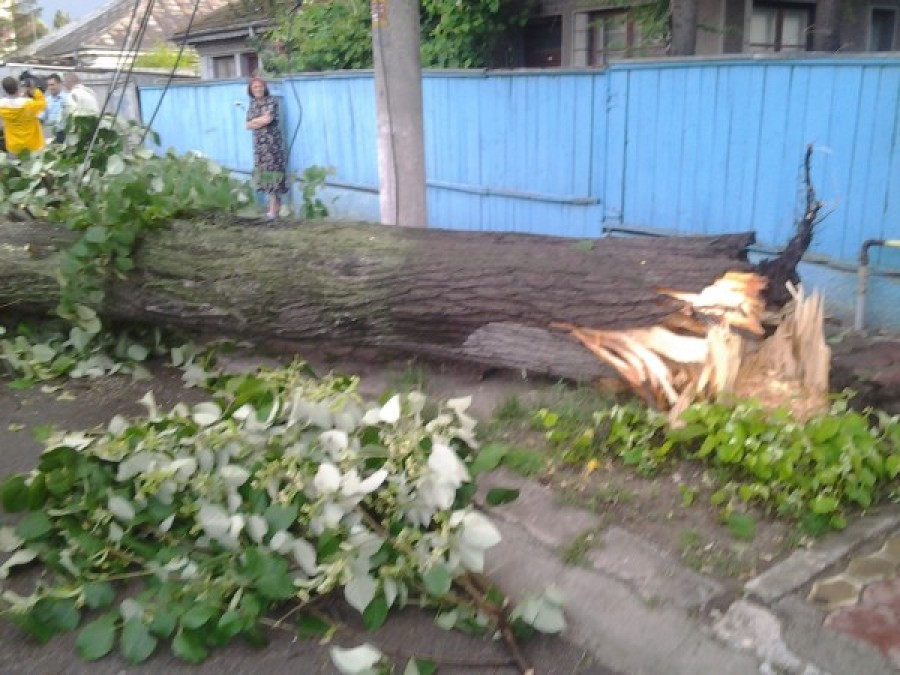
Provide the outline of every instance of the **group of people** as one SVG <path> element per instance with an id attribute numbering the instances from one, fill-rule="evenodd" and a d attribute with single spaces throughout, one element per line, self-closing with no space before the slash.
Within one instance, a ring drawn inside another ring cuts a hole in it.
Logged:
<path id="1" fill-rule="evenodd" d="M 42 149 L 47 141 L 60 143 L 64 141 L 66 121 L 69 116 L 99 115 L 99 106 L 95 94 L 81 83 L 77 75 L 70 72 L 61 77 L 53 74 L 46 78 L 46 92 L 29 76 L 20 80 L 9 76 L 2 80 L 3 96 L 0 100 L 0 118 L 5 138 L 6 152 L 14 156 L 26 150 L 33 152 Z M 273 219 L 278 216 L 282 195 L 288 191 L 286 175 L 286 156 L 280 127 L 277 100 L 270 95 L 268 86 L 263 79 L 256 77 L 250 80 L 247 91 L 250 101 L 247 112 L 246 128 L 253 131 L 253 142 L 256 188 L 268 196 L 267 218 Z"/>
<path id="2" fill-rule="evenodd" d="M 6 153 L 17 155 L 26 150 L 34 152 L 42 149 L 47 142 L 64 142 L 66 121 L 69 116 L 99 115 L 100 110 L 96 95 L 81 83 L 79 77 L 74 73 L 68 72 L 61 78 L 56 73 L 49 76 L 45 80 L 46 94 L 40 84 L 34 78 L 26 77 L 19 79 L 7 77 L 2 80 L 3 96 L 0 100 L 0 121 L 2 125 Z"/>

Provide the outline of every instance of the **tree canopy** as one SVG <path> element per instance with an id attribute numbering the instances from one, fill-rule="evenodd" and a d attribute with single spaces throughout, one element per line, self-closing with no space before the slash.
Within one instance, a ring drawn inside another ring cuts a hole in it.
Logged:
<path id="1" fill-rule="evenodd" d="M 276 73 L 371 68 L 373 63 L 370 2 L 361 0 L 308 0 L 300 11 L 295 11 L 292 3 L 276 6 L 277 28 L 261 44 L 267 69 Z M 463 68 L 498 67 L 510 65 L 517 29 L 524 25 L 528 15 L 528 4 L 507 0 L 470 0 L 464 4 L 453 0 L 420 0 L 421 21 L 422 65 L 428 67 Z"/>

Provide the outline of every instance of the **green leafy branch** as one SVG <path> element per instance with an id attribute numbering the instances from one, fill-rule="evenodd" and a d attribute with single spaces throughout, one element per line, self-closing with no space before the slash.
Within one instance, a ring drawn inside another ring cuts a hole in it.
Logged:
<path id="1" fill-rule="evenodd" d="M 711 503 L 721 508 L 727 520 L 743 507 L 756 504 L 768 512 L 800 521 L 812 532 L 844 527 L 848 508 L 868 508 L 887 495 L 900 472 L 900 416 L 891 416 L 881 411 L 867 410 L 860 412 L 848 408 L 846 395 L 836 400 L 828 414 L 799 423 L 785 411 L 769 412 L 754 402 L 694 404 L 681 415 L 682 426 L 670 429 L 664 416 L 638 405 L 617 405 L 595 412 L 590 424 L 544 408 L 533 415 L 532 426 L 545 432 L 549 443 L 563 449 L 563 460 L 574 463 L 587 462 L 599 455 L 612 454 L 642 473 L 651 474 L 676 458 L 685 458 L 714 466 L 719 488 L 711 495 Z M 693 502 L 694 494 L 685 497 L 687 503 Z"/>
<path id="2" fill-rule="evenodd" d="M 248 375 L 212 377 L 214 399 L 190 407 L 180 403 L 167 413 L 159 409 L 150 393 L 143 400 L 147 417 L 131 421 L 115 416 L 105 431 L 54 434 L 33 473 L 8 477 L 0 487 L 0 502 L 7 511 L 25 514 L 13 530 L 0 530 L 0 543 L 12 555 L 0 570 L 0 578 L 19 565 L 39 562 L 47 573 L 28 597 L 3 592 L 4 615 L 41 641 L 82 626 L 75 645 L 84 659 L 102 658 L 116 647 L 128 662 L 144 662 L 164 640 L 178 657 L 193 663 L 238 636 L 262 645 L 269 614 L 280 608 L 282 625 L 290 617 L 303 635 L 315 621 L 312 604 L 339 589 L 370 630 L 383 624 L 390 610 L 412 602 L 437 609 L 441 624 L 486 632 L 501 631 L 513 651 L 515 635 L 528 626 L 554 633 L 564 627 L 560 601 L 552 593 L 531 597 L 509 615 L 506 600 L 481 577 L 485 552 L 501 539 L 494 525 L 468 503 L 473 493 L 474 420 L 466 414 L 467 399 L 454 400 L 427 416 L 425 396 L 413 393 L 368 408 L 357 395 L 355 378 L 310 379 L 301 363 L 287 369 Z M 373 650 L 333 655 L 347 667 L 371 659 Z M 117 590 L 127 583 L 131 593 L 120 601 Z"/>

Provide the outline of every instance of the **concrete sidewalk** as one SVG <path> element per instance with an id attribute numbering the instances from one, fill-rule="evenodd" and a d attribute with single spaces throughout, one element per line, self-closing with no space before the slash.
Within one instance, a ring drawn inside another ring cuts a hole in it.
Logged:
<path id="1" fill-rule="evenodd" d="M 743 585 L 743 593 L 736 598 L 713 579 L 692 571 L 642 538 L 615 526 L 598 530 L 600 546 L 590 554 L 584 567 L 567 567 L 558 556 L 560 545 L 597 526 L 595 514 L 559 504 L 550 490 L 502 471 L 485 478 L 483 489 L 499 485 L 521 489 L 520 498 L 511 504 L 487 510 L 499 525 L 505 540 L 490 554 L 488 575 L 513 597 L 551 583 L 564 593 L 569 624 L 563 639 L 585 649 L 608 668 L 628 674 L 781 673 L 881 674 L 900 671 L 900 507 L 887 508 L 860 520 L 845 531 L 817 542 L 812 548 L 799 550 Z M 852 596 L 821 593 L 837 575 L 843 581 L 848 568 L 869 570 L 869 575 L 846 584 L 855 590 Z M 881 565 L 871 564 L 874 551 Z"/>

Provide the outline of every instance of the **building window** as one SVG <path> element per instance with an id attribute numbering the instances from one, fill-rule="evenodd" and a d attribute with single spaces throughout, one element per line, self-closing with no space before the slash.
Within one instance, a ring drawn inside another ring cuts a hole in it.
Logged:
<path id="1" fill-rule="evenodd" d="M 562 21 L 560 16 L 535 18 L 528 22 L 524 28 L 524 57 L 526 67 L 557 67 L 561 66 L 562 46 Z"/>
<path id="2" fill-rule="evenodd" d="M 234 55 L 228 55 L 226 56 L 218 56 L 212 58 L 213 72 L 213 78 L 218 79 L 234 79 L 237 75 Z"/>
<path id="3" fill-rule="evenodd" d="M 660 40 L 647 39 L 642 30 L 640 24 L 631 19 L 627 10 L 613 10 L 609 11 L 583 12 L 575 14 L 574 37 L 574 66 L 601 66 L 611 59 L 657 55 L 664 53 L 664 46 Z"/>
<path id="4" fill-rule="evenodd" d="M 257 54 L 253 52 L 240 54 L 241 72 L 241 76 L 246 77 L 254 77 L 259 69 L 259 59 Z"/>
<path id="5" fill-rule="evenodd" d="M 872 8 L 869 32 L 869 51 L 893 51 L 895 47 L 896 21 L 897 15 L 896 9 L 890 8 Z"/>
<path id="6" fill-rule="evenodd" d="M 809 6 L 795 5 L 776 5 L 754 4 L 752 12 L 748 52 L 800 52 L 809 50 L 812 31 L 812 10 Z"/>

